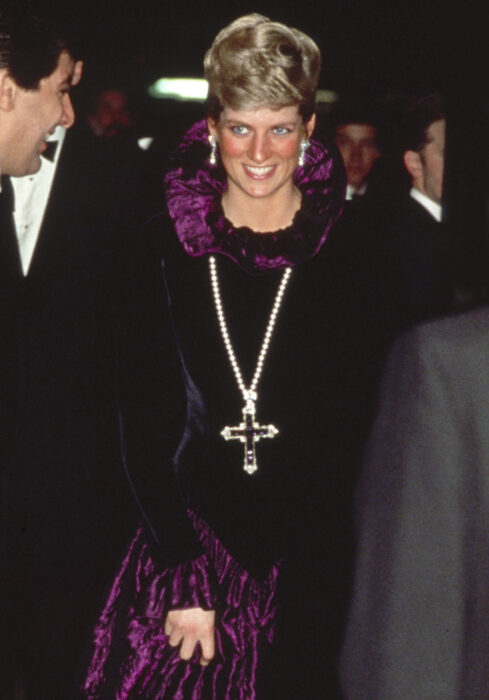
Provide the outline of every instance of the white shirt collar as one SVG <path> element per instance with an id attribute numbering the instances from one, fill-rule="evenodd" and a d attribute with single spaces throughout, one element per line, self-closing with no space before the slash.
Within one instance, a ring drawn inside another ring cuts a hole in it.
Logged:
<path id="1" fill-rule="evenodd" d="M 422 193 L 416 188 L 412 187 L 410 191 L 410 196 L 421 204 L 433 217 L 436 221 L 441 222 L 442 218 L 442 210 L 441 205 L 431 199 Z"/>
<path id="2" fill-rule="evenodd" d="M 351 185 L 347 183 L 346 195 L 345 200 L 349 201 L 353 199 L 353 195 L 364 196 L 367 190 L 367 183 L 363 183 L 360 188 L 356 189 Z"/>
<path id="3" fill-rule="evenodd" d="M 65 135 L 65 129 L 58 126 L 53 135 L 49 136 L 48 141 L 59 141 L 52 162 L 41 156 L 41 167 L 36 173 L 18 178 L 11 178 L 14 193 L 15 203 L 14 219 L 24 276 L 28 273 L 37 243 L 45 211 L 47 206 L 56 169 Z"/>

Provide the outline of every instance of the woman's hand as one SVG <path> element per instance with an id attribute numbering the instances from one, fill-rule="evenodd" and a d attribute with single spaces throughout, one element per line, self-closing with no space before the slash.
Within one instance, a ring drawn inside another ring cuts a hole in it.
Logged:
<path id="1" fill-rule="evenodd" d="M 173 648 L 180 645 L 180 659 L 189 660 L 193 655 L 196 645 L 200 642 L 201 652 L 200 663 L 205 666 L 213 659 L 215 651 L 214 631 L 215 617 L 215 610 L 207 611 L 199 607 L 186 609 L 172 610 L 168 613 L 165 623 L 165 632 L 169 637 L 169 643 Z"/>

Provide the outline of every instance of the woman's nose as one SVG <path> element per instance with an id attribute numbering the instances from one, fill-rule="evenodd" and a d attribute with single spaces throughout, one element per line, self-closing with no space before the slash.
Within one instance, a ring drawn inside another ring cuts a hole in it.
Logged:
<path id="1" fill-rule="evenodd" d="M 266 135 L 255 134 L 252 141 L 251 146 L 251 157 L 254 162 L 259 163 L 263 162 L 267 159 L 269 154 L 268 143 Z"/>

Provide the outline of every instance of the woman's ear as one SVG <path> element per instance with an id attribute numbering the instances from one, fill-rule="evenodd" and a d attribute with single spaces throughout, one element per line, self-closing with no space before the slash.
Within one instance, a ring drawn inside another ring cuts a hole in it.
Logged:
<path id="1" fill-rule="evenodd" d="M 316 123 L 316 116 L 314 113 L 310 118 L 305 124 L 305 132 L 307 139 L 310 139 L 314 130 Z"/>
<path id="2" fill-rule="evenodd" d="M 215 121 L 211 117 L 207 117 L 207 126 L 210 134 L 215 136 L 216 134 L 216 128 L 217 126 Z"/>

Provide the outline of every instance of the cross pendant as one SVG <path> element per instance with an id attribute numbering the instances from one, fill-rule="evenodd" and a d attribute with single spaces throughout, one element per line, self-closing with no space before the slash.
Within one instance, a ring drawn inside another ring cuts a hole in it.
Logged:
<path id="1" fill-rule="evenodd" d="M 279 431 L 274 425 L 260 426 L 255 420 L 255 403 L 252 399 L 248 399 L 242 410 L 243 418 L 243 422 L 234 427 L 225 426 L 221 433 L 225 440 L 238 440 L 244 444 L 244 461 L 243 468 L 250 475 L 257 471 L 257 465 L 255 449 L 255 443 L 264 438 L 273 438 Z"/>

